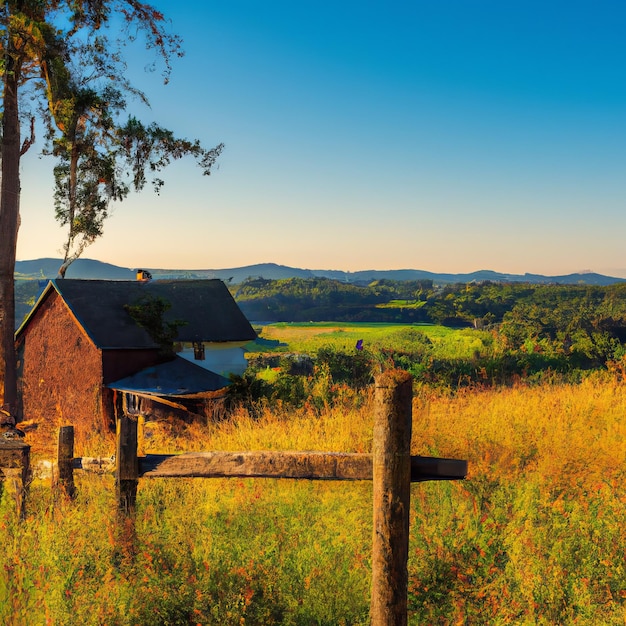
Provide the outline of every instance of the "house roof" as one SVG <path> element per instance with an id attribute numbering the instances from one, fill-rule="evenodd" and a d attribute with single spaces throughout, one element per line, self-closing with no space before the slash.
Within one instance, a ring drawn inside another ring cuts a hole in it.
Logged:
<path id="1" fill-rule="evenodd" d="M 247 341 L 255 338 L 256 334 L 222 281 L 217 279 L 205 280 L 178 280 L 149 282 L 63 279 L 49 281 L 38 301 L 17 331 L 17 337 L 22 333 L 37 310 L 53 290 L 57 292 L 98 348 L 155 348 L 157 344 L 144 328 L 138 325 L 124 307 L 138 304 L 147 298 L 161 298 L 172 306 L 164 313 L 164 320 L 185 322 L 178 329 L 177 341 L 190 342 L 198 341 L 213 342 Z"/>
<path id="2" fill-rule="evenodd" d="M 131 392 L 138 392 L 149 395 L 170 396 L 180 396 L 220 390 L 231 384 L 227 378 L 198 366 L 180 357 L 177 357 L 165 363 L 146 368 L 132 375 L 108 384 L 107 387 L 121 391 Z"/>

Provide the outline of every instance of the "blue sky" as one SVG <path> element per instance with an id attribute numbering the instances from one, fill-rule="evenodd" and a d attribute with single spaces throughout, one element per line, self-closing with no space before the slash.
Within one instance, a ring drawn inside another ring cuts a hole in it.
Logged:
<path id="1" fill-rule="evenodd" d="M 204 178 L 191 161 L 181 161 L 165 173 L 166 187 L 158 197 L 149 189 L 116 206 L 101 238 L 84 256 L 128 267 L 223 268 L 268 262 L 307 268 L 349 270 L 411 268 L 440 272 L 465 272 L 482 269 L 514 273 L 564 274 L 586 269 L 626 277 L 626 39 L 626 4 L 623 0 L 563 1 L 442 0 L 301 2 L 236 0 L 175 3 L 160 0 L 152 3 L 172 19 L 172 29 L 183 37 L 186 57 L 175 61 L 170 85 L 163 86 L 157 73 L 144 73 L 145 55 L 139 47 L 132 55 L 129 71 L 153 103 L 149 111 L 137 104 L 133 112 L 146 121 L 156 120 L 183 136 L 199 138 L 207 147 L 224 141 L 226 148 L 213 175 Z M 22 224 L 18 249 L 19 259 L 58 256 L 64 235 L 53 219 L 51 167 L 32 149 L 23 162 Z"/>

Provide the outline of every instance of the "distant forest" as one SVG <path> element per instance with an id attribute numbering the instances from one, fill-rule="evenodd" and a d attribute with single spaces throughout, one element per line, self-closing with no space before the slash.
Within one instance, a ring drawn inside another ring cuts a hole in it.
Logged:
<path id="1" fill-rule="evenodd" d="M 274 280 L 256 278 L 228 287 L 244 313 L 251 322 L 297 322 L 320 321 L 402 323 L 429 323 L 455 327 L 471 327 L 496 332 L 501 346 L 508 351 L 536 352 L 544 355 L 567 356 L 569 363 L 584 367 L 602 366 L 615 359 L 621 359 L 626 352 L 626 282 L 605 286 L 581 285 L 549 285 L 518 283 L 483 282 L 434 286 L 431 280 L 407 281 L 377 280 L 362 287 L 327 278 L 293 278 Z M 42 287 L 36 280 L 18 281 L 16 292 L 17 317 L 20 321 L 28 312 Z"/>
<path id="2" fill-rule="evenodd" d="M 548 285 L 524 283 L 478 282 L 434 286 L 431 280 L 409 281 L 378 280 L 362 286 L 321 278 L 300 279 L 292 278 L 279 280 L 250 279 L 241 284 L 231 287 L 231 292 L 248 318 L 252 320 L 293 322 L 312 321 L 431 323 L 460 327 L 473 326 L 482 328 L 508 320 L 527 318 L 531 324 L 540 324 L 543 318 L 547 326 L 562 327 L 567 319 L 584 325 L 586 320 L 607 330 L 619 327 L 626 319 L 626 284 L 620 283 L 607 286 L 575 285 Z"/>
<path id="3" fill-rule="evenodd" d="M 510 354 L 524 353 L 559 360 L 566 359 L 569 367 L 604 367 L 608 363 L 622 359 L 626 351 L 626 284 L 616 284 L 608 286 L 546 285 L 488 282 L 434 286 L 431 281 L 376 281 L 362 287 L 327 279 L 299 279 L 271 280 L 255 279 L 232 288 L 232 292 L 248 319 L 260 322 L 293 322 L 316 321 L 404 323 L 429 323 L 455 327 L 472 327 L 493 332 L 503 350 Z"/>

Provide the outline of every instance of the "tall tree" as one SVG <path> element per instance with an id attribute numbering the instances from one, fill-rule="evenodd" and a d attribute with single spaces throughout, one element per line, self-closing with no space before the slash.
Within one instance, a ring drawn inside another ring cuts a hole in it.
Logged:
<path id="1" fill-rule="evenodd" d="M 17 403 L 17 383 L 15 350 L 14 271 L 19 223 L 20 159 L 33 142 L 34 116 L 38 114 L 47 125 L 54 152 L 58 159 L 56 212 L 70 227 L 70 246 L 79 234 L 88 240 L 101 233 L 101 223 L 110 199 L 122 199 L 128 191 L 122 173 L 130 164 L 129 158 L 143 160 L 145 170 L 131 168 L 134 186 L 140 189 L 146 168 L 164 166 L 174 153 L 155 148 L 147 157 L 145 151 L 132 149 L 140 145 L 120 130 L 126 125 L 117 123 L 116 115 L 125 110 L 125 95 L 144 97 L 123 78 L 123 48 L 129 42 L 141 40 L 163 64 L 163 76 L 167 82 L 171 70 L 170 59 L 181 55 L 180 38 L 169 33 L 164 16 L 152 6 L 136 0 L 3 0 L 0 4 L 0 75 L 2 80 L 0 158 L 0 365 L 3 369 L 3 420 L 13 424 Z M 45 94 L 42 104 L 25 117 L 31 136 L 22 141 L 22 125 L 25 119 L 20 109 L 25 93 L 32 97 L 38 93 Z M 194 154 L 209 167 L 219 152 L 219 148 Z"/>
<path id="2" fill-rule="evenodd" d="M 72 57 L 81 61 L 61 68 L 48 83 L 47 99 L 50 114 L 48 118 L 48 152 L 58 158 L 54 169 L 56 218 L 66 229 L 63 261 L 58 274 L 63 278 L 69 265 L 81 255 L 85 248 L 103 234 L 103 221 L 107 218 L 110 201 L 122 201 L 131 190 L 141 191 L 150 177 L 157 194 L 164 182 L 158 174 L 173 161 L 189 155 L 194 158 L 208 176 L 224 144 L 205 150 L 198 140 L 179 139 L 170 131 L 154 123 L 146 125 L 132 116 L 123 121 L 128 97 L 136 97 L 147 104 L 147 99 L 124 78 L 126 68 L 122 58 L 102 35 L 82 43 L 74 49 Z"/>

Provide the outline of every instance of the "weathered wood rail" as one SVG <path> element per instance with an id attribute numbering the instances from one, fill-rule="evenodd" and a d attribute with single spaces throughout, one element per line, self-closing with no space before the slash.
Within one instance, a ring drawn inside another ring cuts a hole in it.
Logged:
<path id="1" fill-rule="evenodd" d="M 407 624 L 410 483 L 431 480 L 459 480 L 467 476 L 467 462 L 462 460 L 416 456 L 411 456 L 412 412 L 412 379 L 407 372 L 395 370 L 380 375 L 376 382 L 376 409 L 372 454 L 291 451 L 199 452 L 170 455 L 146 455 L 141 451 L 143 418 L 124 414 L 117 420 L 116 459 L 73 458 L 73 426 L 62 427 L 60 431 L 56 466 L 55 483 L 71 496 L 75 493 L 73 470 L 80 469 L 102 473 L 114 469 L 118 510 L 131 518 L 136 508 L 137 486 L 139 478 L 216 478 L 221 477 L 326 480 L 373 480 L 373 513 L 372 580 L 370 615 L 371 624 L 375 626 L 402 626 Z M 6 454 L 0 449 L 0 473 L 6 458 L 13 468 L 20 468 L 24 486 L 29 469 L 27 444 L 6 447 Z M 18 508 L 23 516 L 24 502 L 23 496 Z"/>
<path id="2" fill-rule="evenodd" d="M 149 455 L 138 458 L 137 478 L 173 478 L 177 477 L 206 478 L 232 477 L 245 478 L 282 478 L 320 480 L 373 480 L 373 461 L 372 454 L 287 451 L 251 451 L 237 452 L 215 451 L 187 453 L 175 455 Z M 410 482 L 462 479 L 466 476 L 467 464 L 463 461 L 432 457 L 412 456 L 410 460 Z"/>

